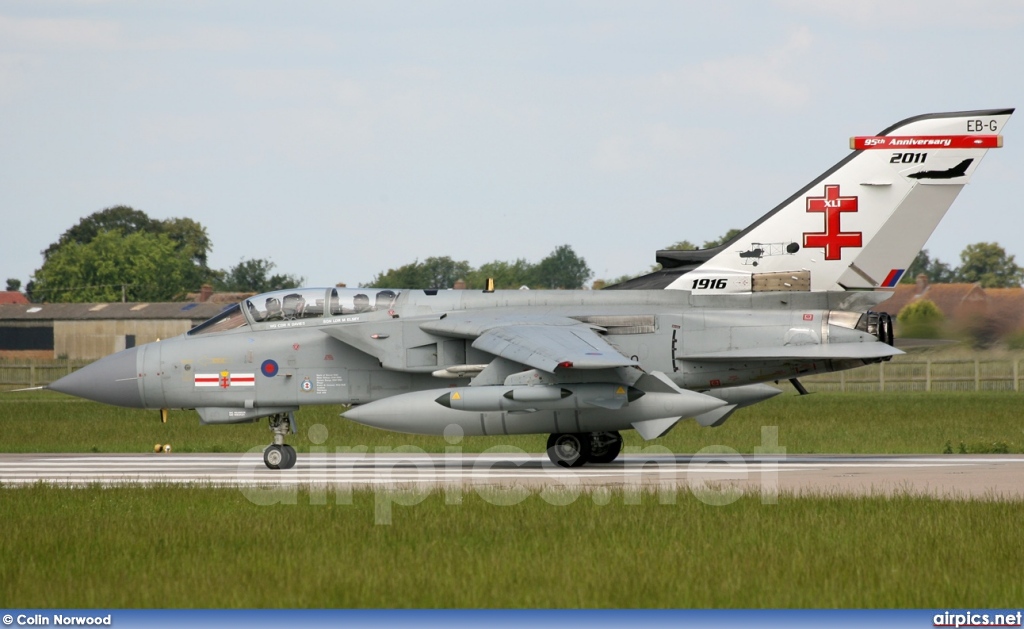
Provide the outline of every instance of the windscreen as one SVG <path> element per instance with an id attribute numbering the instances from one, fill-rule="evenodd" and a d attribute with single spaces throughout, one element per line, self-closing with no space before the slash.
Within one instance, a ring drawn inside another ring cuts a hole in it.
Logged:
<path id="1" fill-rule="evenodd" d="M 191 336 L 215 332 L 221 332 L 234 329 L 248 325 L 239 304 L 235 304 L 222 312 L 192 329 L 187 334 Z"/>

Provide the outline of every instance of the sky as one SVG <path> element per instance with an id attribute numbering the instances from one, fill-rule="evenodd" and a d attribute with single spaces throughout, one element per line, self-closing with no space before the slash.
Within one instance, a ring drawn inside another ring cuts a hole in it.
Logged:
<path id="1" fill-rule="evenodd" d="M 205 225 L 212 240 L 211 267 L 228 268 L 248 258 L 270 258 L 279 272 L 302 276 L 310 286 L 367 283 L 382 271 L 437 255 L 478 265 L 495 260 L 538 262 L 561 244 L 570 244 L 600 279 L 649 270 L 656 250 L 685 239 L 698 244 L 751 223 L 848 154 L 849 136 L 875 134 L 896 121 L 922 113 L 1024 106 L 1024 0 L 860 0 L 853 2 L 786 0 L 748 2 L 466 1 L 357 2 L 0 0 L 0 277 L 28 281 L 43 262 L 40 252 L 83 217 L 113 205 L 130 205 L 154 218 L 189 217 Z M 1024 208 L 1019 200 L 1024 162 L 1024 120 L 1010 119 L 1003 148 L 990 152 L 926 246 L 932 256 L 955 265 L 965 245 L 997 241 L 1024 266 Z"/>

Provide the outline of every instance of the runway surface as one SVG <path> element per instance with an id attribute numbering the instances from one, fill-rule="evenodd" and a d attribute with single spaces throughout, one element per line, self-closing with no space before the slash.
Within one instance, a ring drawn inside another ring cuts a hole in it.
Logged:
<path id="1" fill-rule="evenodd" d="M 235 454 L 168 454 L 0 454 L 0 484 L 7 486 L 41 482 L 64 486 L 101 485 L 190 484 L 201 486 L 254 487 L 334 486 L 340 488 L 404 488 L 465 486 L 467 491 L 486 486 L 515 486 L 595 489 L 601 487 L 654 488 L 676 486 L 716 491 L 731 487 L 757 492 L 832 493 L 860 495 L 901 493 L 924 494 L 945 498 L 1024 498 L 1024 455 L 781 455 L 777 456 L 637 454 L 622 456 L 613 464 L 567 469 L 552 465 L 543 454 L 402 454 L 300 453 L 296 468 L 284 471 L 266 469 L 259 453 Z"/>

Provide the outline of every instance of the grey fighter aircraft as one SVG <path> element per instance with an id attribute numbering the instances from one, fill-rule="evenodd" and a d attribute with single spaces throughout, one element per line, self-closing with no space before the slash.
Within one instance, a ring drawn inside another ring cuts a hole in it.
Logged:
<path id="1" fill-rule="evenodd" d="M 553 291 L 388 290 L 329 288 L 278 291 L 247 299 L 181 336 L 132 348 L 102 359 L 51 384 L 50 389 L 106 403 L 148 409 L 195 408 L 204 424 L 251 422 L 268 417 L 274 436 L 263 457 L 268 468 L 287 469 L 296 463 L 295 449 L 285 443 L 300 406 L 314 404 L 349 405 L 348 420 L 394 431 L 440 435 L 452 425 L 467 435 L 550 434 L 547 453 L 554 463 L 568 467 L 613 461 L 621 450 L 623 430 L 635 429 L 645 440 L 662 436 L 684 417 L 717 427 L 735 411 L 780 393 L 767 382 L 790 380 L 799 388 L 798 376 L 856 368 L 896 356 L 890 315 L 870 311 L 890 293 L 871 289 L 895 284 L 990 147 L 1001 146 L 1001 131 L 1012 109 L 923 115 L 903 121 L 876 135 L 853 138 L 851 154 L 720 248 L 682 254 L 676 265 L 645 279 L 669 290 Z"/>

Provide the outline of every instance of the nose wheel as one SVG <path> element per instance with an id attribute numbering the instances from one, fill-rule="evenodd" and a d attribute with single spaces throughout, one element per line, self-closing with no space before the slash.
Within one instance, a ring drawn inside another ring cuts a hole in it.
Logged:
<path id="1" fill-rule="evenodd" d="M 288 433 L 294 434 L 296 430 L 294 417 L 292 413 L 272 415 L 268 418 L 271 431 L 274 433 L 273 443 L 265 449 L 263 458 L 266 466 L 270 469 L 291 469 L 297 461 L 297 454 L 295 448 L 283 442 Z"/>
<path id="2" fill-rule="evenodd" d="M 271 469 L 290 469 L 295 465 L 297 458 L 297 454 L 294 448 L 287 444 L 280 445 L 272 444 L 265 449 L 264 454 L 264 461 L 267 467 Z"/>

